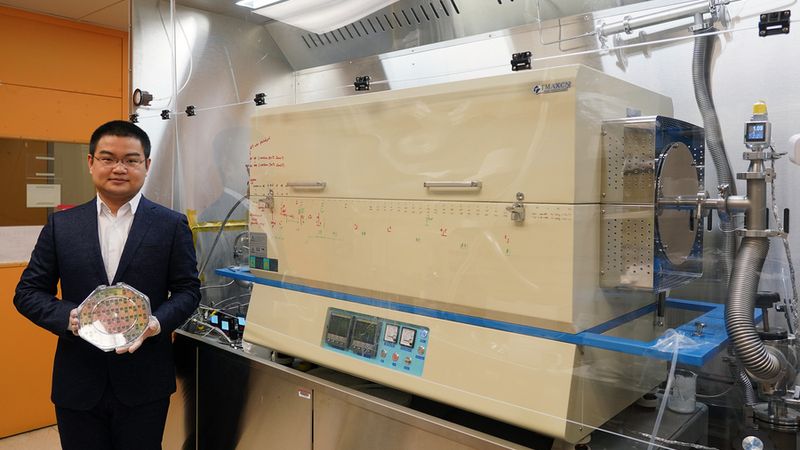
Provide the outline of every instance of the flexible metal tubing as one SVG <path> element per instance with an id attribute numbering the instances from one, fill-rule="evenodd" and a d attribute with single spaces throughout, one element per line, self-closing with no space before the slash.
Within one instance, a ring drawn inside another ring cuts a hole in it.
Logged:
<path id="1" fill-rule="evenodd" d="M 710 72 L 709 61 L 711 60 L 713 43 L 716 38 L 716 34 L 702 35 L 706 33 L 713 33 L 717 31 L 714 27 L 697 32 L 694 44 L 692 71 L 693 83 L 696 100 L 702 118 L 705 131 L 707 148 L 712 158 L 717 176 L 718 184 L 728 184 L 730 195 L 736 195 L 736 186 L 722 137 L 721 129 L 710 89 Z M 736 252 L 736 239 L 732 217 L 728 214 L 720 214 L 720 228 L 723 232 L 722 239 L 720 265 L 722 274 L 723 286 L 727 286 L 733 269 L 734 256 Z"/>
<path id="2" fill-rule="evenodd" d="M 738 380 L 744 388 L 744 397 L 746 405 L 751 405 L 757 402 L 756 396 L 754 391 L 752 383 L 745 370 L 741 366 L 737 365 L 735 368 L 736 375 Z"/>
<path id="3" fill-rule="evenodd" d="M 754 317 L 755 300 L 761 273 L 770 245 L 768 238 L 745 237 L 742 241 L 735 263 L 731 278 L 728 302 L 725 313 L 726 328 L 730 339 L 740 360 L 749 373 L 755 378 L 765 381 L 774 379 L 779 373 L 781 369 L 780 364 L 776 357 L 768 352 L 755 328 Z"/>

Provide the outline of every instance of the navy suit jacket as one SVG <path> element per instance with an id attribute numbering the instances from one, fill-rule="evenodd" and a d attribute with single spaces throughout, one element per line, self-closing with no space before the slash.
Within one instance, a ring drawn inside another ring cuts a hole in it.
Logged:
<path id="1" fill-rule="evenodd" d="M 107 278 L 99 243 L 96 200 L 50 216 L 39 237 L 28 264 L 16 289 L 14 304 L 21 313 L 36 324 L 59 336 L 54 363 L 51 399 L 56 406 L 78 410 L 89 410 L 98 403 L 109 383 L 118 399 L 125 405 L 134 406 L 165 398 L 176 390 L 171 333 L 187 319 L 198 306 L 200 297 L 196 258 L 191 232 L 185 216 L 141 197 L 114 281 Z M 68 331 L 69 311 L 76 307 L 100 284 L 110 284 L 126 282 L 150 298 L 152 314 L 160 321 L 161 331 L 158 335 L 148 338 L 136 352 L 119 355 L 114 352 L 104 352 Z M 56 297 L 59 280 L 61 284 L 62 300 Z"/>

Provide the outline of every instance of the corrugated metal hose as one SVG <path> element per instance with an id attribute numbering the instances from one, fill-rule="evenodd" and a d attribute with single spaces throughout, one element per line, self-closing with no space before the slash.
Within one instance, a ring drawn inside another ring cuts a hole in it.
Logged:
<path id="1" fill-rule="evenodd" d="M 781 372 L 781 367 L 777 357 L 769 353 L 757 332 L 755 326 L 753 313 L 760 276 L 770 245 L 768 238 L 760 238 L 746 237 L 742 241 L 735 263 L 730 285 L 730 294 L 725 314 L 727 332 L 740 360 L 751 375 L 760 380 L 766 381 L 774 379 Z"/>

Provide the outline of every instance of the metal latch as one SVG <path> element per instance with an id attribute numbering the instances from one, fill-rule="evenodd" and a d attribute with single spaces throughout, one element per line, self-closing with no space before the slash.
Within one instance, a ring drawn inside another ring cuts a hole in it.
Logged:
<path id="1" fill-rule="evenodd" d="M 263 208 L 267 208 L 271 210 L 274 210 L 274 192 L 271 188 L 267 194 L 265 198 L 264 198 L 259 202 L 259 206 L 263 209 Z"/>
<path id="2" fill-rule="evenodd" d="M 525 211 L 525 207 L 522 202 L 524 199 L 524 195 L 522 192 L 518 192 L 516 195 L 517 202 L 513 203 L 512 206 L 506 207 L 506 210 L 510 212 L 512 222 L 520 223 L 524 222 L 526 214 Z"/>

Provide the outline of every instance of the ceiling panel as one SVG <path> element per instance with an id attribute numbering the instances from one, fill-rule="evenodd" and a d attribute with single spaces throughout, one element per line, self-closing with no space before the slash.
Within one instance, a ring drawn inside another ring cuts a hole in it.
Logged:
<path id="1" fill-rule="evenodd" d="M 81 19 L 84 21 L 95 24 L 127 31 L 129 22 L 129 5 L 127 0 L 124 0 L 85 16 Z"/>
<path id="2" fill-rule="evenodd" d="M 54 16 L 80 22 L 84 22 L 117 29 L 128 30 L 128 0 L 0 0 L 0 6 L 5 6 L 31 12 Z"/>

